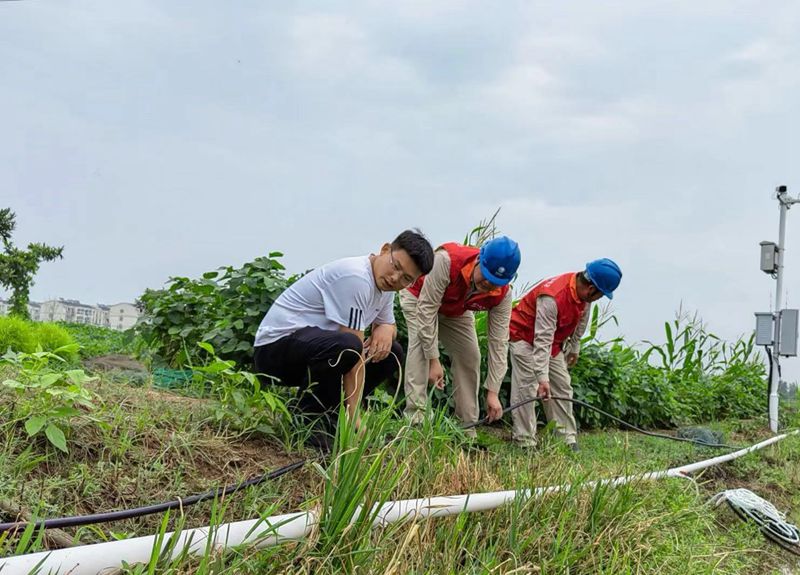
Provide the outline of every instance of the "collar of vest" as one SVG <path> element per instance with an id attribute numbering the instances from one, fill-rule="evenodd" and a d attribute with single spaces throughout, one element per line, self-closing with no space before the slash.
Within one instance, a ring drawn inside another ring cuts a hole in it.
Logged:
<path id="1" fill-rule="evenodd" d="M 577 274 L 572 274 L 572 275 L 569 281 L 569 292 L 575 303 L 581 304 L 584 303 L 580 299 L 577 294 Z"/>
<path id="2" fill-rule="evenodd" d="M 472 276 L 475 268 L 478 264 L 479 255 L 464 265 L 461 270 L 461 275 L 466 284 L 468 292 L 472 287 Z M 491 296 L 498 295 L 502 292 L 502 287 L 498 286 L 488 292 L 484 292 L 479 295 L 483 296 Z"/>

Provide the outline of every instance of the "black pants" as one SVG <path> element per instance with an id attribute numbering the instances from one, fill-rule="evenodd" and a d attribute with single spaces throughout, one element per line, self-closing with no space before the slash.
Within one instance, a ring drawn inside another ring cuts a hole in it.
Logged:
<path id="1" fill-rule="evenodd" d="M 256 371 L 279 379 L 279 381 L 261 377 L 265 383 L 300 387 L 301 395 L 298 407 L 302 413 L 335 415 L 339 407 L 342 390 L 342 377 L 356 365 L 362 352 L 362 343 L 356 335 L 346 332 L 325 330 L 315 327 L 306 327 L 267 345 L 255 347 L 254 356 Z M 365 379 L 363 397 L 366 398 L 382 381 L 389 380 L 394 386 L 397 382 L 393 380 L 404 360 L 403 349 L 395 340 L 391 348 L 397 359 L 390 354 L 384 361 L 367 363 L 365 367 Z"/>

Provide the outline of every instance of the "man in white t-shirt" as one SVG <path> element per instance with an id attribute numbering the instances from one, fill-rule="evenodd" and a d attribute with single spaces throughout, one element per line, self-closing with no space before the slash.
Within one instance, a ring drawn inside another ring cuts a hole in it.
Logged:
<path id="1" fill-rule="evenodd" d="M 360 399 L 397 371 L 403 360 L 403 351 L 396 339 L 396 329 L 393 311 L 394 295 L 430 271 L 433 263 L 433 250 L 427 239 L 419 231 L 406 230 L 391 243 L 384 244 L 378 254 L 336 260 L 312 271 L 290 286 L 272 305 L 263 319 L 256 334 L 254 355 L 256 372 L 277 378 L 279 384 L 300 387 L 303 391 L 298 408 L 307 415 L 326 415 L 326 420 L 337 411 L 343 387 L 348 416 L 354 416 Z M 364 330 L 371 326 L 371 336 L 365 342 Z"/>

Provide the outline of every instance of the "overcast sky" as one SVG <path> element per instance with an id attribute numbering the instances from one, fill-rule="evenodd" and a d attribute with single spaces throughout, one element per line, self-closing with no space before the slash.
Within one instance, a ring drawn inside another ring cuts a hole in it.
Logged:
<path id="1" fill-rule="evenodd" d="M 559 2 L 352 1 L 345 2 L 65 1 L 0 2 L 0 203 L 17 212 L 17 244 L 38 241 L 65 246 L 64 260 L 43 264 L 32 292 L 33 299 L 74 298 L 88 303 L 128 301 L 178 275 L 194 276 L 223 265 L 238 265 L 271 251 L 283 251 L 286 268 L 295 273 L 336 258 L 374 251 L 404 228 L 418 225 L 435 244 L 462 239 L 468 230 L 499 207 L 498 227 L 522 245 L 521 284 L 581 267 L 591 258 L 612 257 L 625 274 L 612 306 L 628 340 L 663 340 L 663 325 L 679 307 L 699 313 L 712 331 L 730 339 L 753 329 L 755 312 L 770 309 L 776 283 L 758 269 L 759 241 L 778 238 L 778 204 L 772 193 L 779 183 L 800 194 L 800 4 L 791 1 Z M 800 208 L 788 216 L 786 292 L 789 307 L 800 307 Z M 800 372 L 795 359 L 785 362 L 793 380 Z"/>

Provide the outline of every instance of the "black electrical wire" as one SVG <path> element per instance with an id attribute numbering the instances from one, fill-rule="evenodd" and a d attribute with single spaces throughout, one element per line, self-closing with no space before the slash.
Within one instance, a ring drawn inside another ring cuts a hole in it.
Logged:
<path id="1" fill-rule="evenodd" d="M 705 447 L 728 449 L 740 449 L 740 447 L 723 444 L 714 444 L 688 438 L 684 438 L 668 435 L 647 431 L 616 417 L 601 409 L 575 398 L 556 396 L 550 396 L 550 400 L 559 400 L 568 401 L 589 408 L 609 418 L 626 427 L 645 435 L 682 442 L 691 443 Z M 508 407 L 504 412 L 508 412 L 530 403 L 544 400 L 540 397 L 535 397 L 518 403 Z M 488 416 L 472 424 L 463 427 L 466 429 L 472 428 L 487 422 Z"/>
<path id="2" fill-rule="evenodd" d="M 0 532 L 22 530 L 32 524 L 37 528 L 54 528 L 75 527 L 134 518 L 187 506 L 218 497 L 229 495 L 241 490 L 267 481 L 276 479 L 305 465 L 310 460 L 304 459 L 284 466 L 267 473 L 242 482 L 207 492 L 156 504 L 122 510 L 78 516 L 73 516 L 49 519 L 32 522 L 14 522 L 0 523 Z M 645 435 L 695 444 L 706 447 L 733 449 L 739 449 L 738 447 L 721 444 L 711 444 L 696 440 L 649 432 L 633 425 L 581 400 L 567 397 L 551 396 L 550 400 L 562 400 L 569 401 L 596 411 L 626 427 Z M 543 401 L 539 396 L 510 406 L 504 412 L 508 412 L 536 401 Z M 488 422 L 488 417 L 461 427 L 464 429 L 469 429 Z"/>
<path id="3" fill-rule="evenodd" d="M 769 346 L 765 345 L 764 347 L 768 357 L 769 363 L 769 374 L 767 380 L 767 401 L 769 404 L 769 399 L 771 392 L 771 387 L 773 372 L 773 366 L 772 353 Z"/>
<path id="4" fill-rule="evenodd" d="M 56 518 L 31 522 L 14 522 L 0 523 L 0 532 L 23 530 L 32 524 L 37 528 L 54 528 L 73 527 L 128 519 L 161 512 L 176 508 L 180 508 L 207 500 L 229 495 L 245 488 L 257 485 L 266 481 L 276 479 L 303 466 L 308 460 L 303 459 L 281 467 L 267 473 L 236 484 L 183 498 L 136 508 L 78 516 Z"/>

